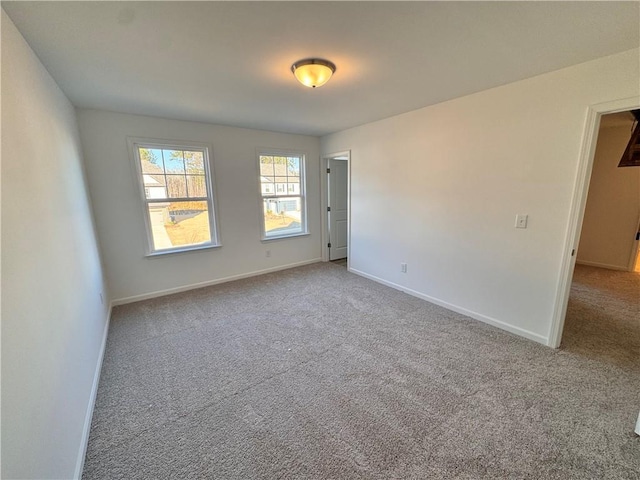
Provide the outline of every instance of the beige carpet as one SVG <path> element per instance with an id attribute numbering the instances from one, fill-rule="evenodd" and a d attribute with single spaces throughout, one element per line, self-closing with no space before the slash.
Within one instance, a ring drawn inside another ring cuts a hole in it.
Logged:
<path id="1" fill-rule="evenodd" d="M 191 478 L 242 479 L 362 479 L 477 478 L 640 479 L 640 438 L 631 433 L 640 407 L 640 326 L 638 322 L 638 279 L 579 268 L 572 296 L 563 348 L 554 351 L 354 275 L 331 263 L 319 264 L 115 308 L 113 314 L 84 471 L 84 479 Z M 616 285 L 609 300 L 596 286 L 603 281 Z"/>
<path id="2" fill-rule="evenodd" d="M 562 348 L 574 353 L 596 360 L 623 367 L 628 367 L 637 372 L 640 367 L 640 273 L 630 273 L 578 265 L 575 270 L 562 343 Z M 640 404 L 640 396 L 636 399 Z"/>

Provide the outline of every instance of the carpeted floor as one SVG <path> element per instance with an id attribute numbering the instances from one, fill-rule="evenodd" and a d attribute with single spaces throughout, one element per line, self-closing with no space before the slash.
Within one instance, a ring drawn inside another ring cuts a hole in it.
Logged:
<path id="1" fill-rule="evenodd" d="M 512 335 L 349 273 L 345 268 L 328 262 L 114 308 L 84 471 L 84 479 L 142 479 L 185 478 L 246 479 L 420 479 L 425 478 L 640 479 L 640 439 L 632 432 L 640 407 L 640 363 L 639 276 L 577 267 L 563 346 L 557 351 Z M 605 296 L 596 285 L 604 282 L 617 285 Z"/>

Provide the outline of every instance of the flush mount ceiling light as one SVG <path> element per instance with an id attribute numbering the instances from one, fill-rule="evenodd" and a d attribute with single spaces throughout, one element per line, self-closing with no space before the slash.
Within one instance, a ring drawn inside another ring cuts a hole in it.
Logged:
<path id="1" fill-rule="evenodd" d="M 305 59 L 297 62 L 292 65 L 291 70 L 299 82 L 308 87 L 315 88 L 323 85 L 329 80 L 336 69 L 335 65 L 333 63 L 326 60 L 318 59 Z"/>

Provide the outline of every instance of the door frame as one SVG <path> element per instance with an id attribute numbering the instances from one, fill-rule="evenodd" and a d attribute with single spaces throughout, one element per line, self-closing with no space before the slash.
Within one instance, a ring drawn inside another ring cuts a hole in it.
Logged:
<path id="1" fill-rule="evenodd" d="M 557 291 L 548 338 L 548 345 L 557 349 L 561 343 L 576 257 L 585 210 L 588 191 L 592 172 L 601 116 L 605 114 L 621 112 L 640 108 L 640 95 L 617 100 L 593 105 L 588 108 L 578 166 L 574 187 L 565 239 L 565 246 L 562 256 L 561 268 L 557 286 Z"/>
<path id="2" fill-rule="evenodd" d="M 637 259 L 640 255 L 640 240 L 634 240 L 629 262 L 627 270 L 630 272 L 633 272 Z M 640 232 L 640 211 L 638 217 L 637 227 L 635 232 L 636 238 Z"/>
<path id="3" fill-rule="evenodd" d="M 321 236 L 322 246 L 322 262 L 329 262 L 329 249 L 328 245 L 329 237 L 329 231 L 328 212 L 327 210 L 329 198 L 327 171 L 330 159 L 339 158 L 343 161 L 347 162 L 347 248 L 347 269 L 350 270 L 351 260 L 351 163 L 351 150 L 346 150 L 333 153 L 323 154 L 320 162 L 321 172 L 320 176 L 321 180 L 321 224 L 322 232 Z"/>

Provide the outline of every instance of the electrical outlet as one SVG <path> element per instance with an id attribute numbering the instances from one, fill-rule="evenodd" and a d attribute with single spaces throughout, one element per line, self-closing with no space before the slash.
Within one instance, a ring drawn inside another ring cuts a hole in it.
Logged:
<path id="1" fill-rule="evenodd" d="M 407 263 L 401 263 L 401 272 L 403 273 L 407 273 Z"/>
<path id="2" fill-rule="evenodd" d="M 266 250 L 265 252 L 265 256 L 268 258 L 272 257 L 271 256 L 271 250 Z"/>

